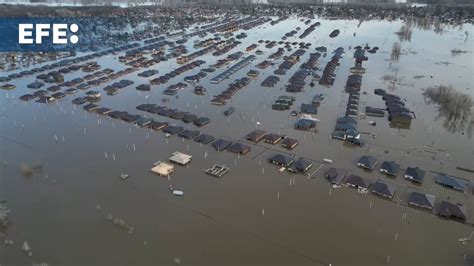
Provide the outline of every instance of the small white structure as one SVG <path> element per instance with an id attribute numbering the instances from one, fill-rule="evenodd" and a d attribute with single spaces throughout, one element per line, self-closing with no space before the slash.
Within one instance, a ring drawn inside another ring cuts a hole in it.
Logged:
<path id="1" fill-rule="evenodd" d="M 169 176 L 174 170 L 174 166 L 171 164 L 163 162 L 157 162 L 154 167 L 150 169 L 151 172 L 160 176 Z"/>
<path id="2" fill-rule="evenodd" d="M 174 152 L 170 158 L 169 156 L 169 161 L 170 161 L 177 164 L 182 165 L 186 165 L 189 163 L 190 163 L 192 157 L 193 156 L 189 155 L 179 152 Z"/>
<path id="3" fill-rule="evenodd" d="M 184 194 L 184 192 L 180 190 L 173 190 L 172 193 L 173 195 L 178 196 L 183 196 Z"/>

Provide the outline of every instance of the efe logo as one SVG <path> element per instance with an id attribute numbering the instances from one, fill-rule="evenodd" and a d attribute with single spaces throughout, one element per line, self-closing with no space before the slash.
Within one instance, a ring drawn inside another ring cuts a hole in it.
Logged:
<path id="1" fill-rule="evenodd" d="M 19 24 L 19 44 L 42 44 L 43 37 L 50 37 L 51 24 Z M 67 34 L 68 26 L 67 24 L 52 24 L 52 44 L 67 44 L 68 42 Z M 77 43 L 79 40 L 78 36 L 74 34 L 70 36 L 69 41 L 73 44 Z M 70 32 L 75 33 L 77 32 L 79 28 L 77 24 L 71 24 L 69 27 Z M 35 28 L 35 38 L 33 38 L 33 31 Z"/>

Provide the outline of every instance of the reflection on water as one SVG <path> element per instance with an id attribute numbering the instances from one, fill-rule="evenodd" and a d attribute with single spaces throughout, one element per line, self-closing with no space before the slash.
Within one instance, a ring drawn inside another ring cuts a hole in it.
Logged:
<path id="1" fill-rule="evenodd" d="M 437 119 L 444 118 L 445 120 L 443 124 L 450 132 L 462 132 L 467 131 L 469 137 L 472 137 L 472 130 L 474 126 L 474 121 L 472 117 L 472 111 L 473 101 L 471 96 L 459 92 L 455 90 L 450 86 L 440 85 L 442 86 L 428 88 L 423 94 L 427 102 L 439 105 L 439 114 Z"/>
<path id="2" fill-rule="evenodd" d="M 406 24 L 402 26 L 398 32 L 395 33 L 398 35 L 400 42 L 408 41 L 409 42 L 411 41 L 412 31 L 412 30 L 409 24 Z"/>

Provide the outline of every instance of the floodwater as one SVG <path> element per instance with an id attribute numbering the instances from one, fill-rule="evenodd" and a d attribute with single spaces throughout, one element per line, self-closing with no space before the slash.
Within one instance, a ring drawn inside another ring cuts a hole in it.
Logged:
<path id="1" fill-rule="evenodd" d="M 221 114 L 226 107 L 211 106 L 209 100 L 277 49 L 257 48 L 264 51 L 254 62 L 220 84 L 209 84 L 209 79 L 224 70 L 220 69 L 199 83 L 209 90 L 206 96 L 194 95 L 190 86 L 169 99 L 168 106 L 210 117 L 211 123 L 199 130 L 217 137 L 238 140 L 256 128 L 297 138 L 301 144 L 290 153 L 313 160 L 314 164 L 309 176 L 281 173 L 266 160 L 276 152 L 288 152 L 280 147 L 266 144 L 251 145 L 251 153 L 241 156 L 226 152 L 217 152 L 211 147 L 173 136 L 167 140 L 163 134 L 93 114 L 71 104 L 72 96 L 50 105 L 20 101 L 18 97 L 28 92 L 26 85 L 35 79 L 31 76 L 15 81 L 17 90 L 1 91 L 0 148 L 0 200 L 5 200 L 10 210 L 9 225 L 0 244 L 0 265 L 23 265 L 42 263 L 53 265 L 396 265 L 472 265 L 474 261 L 474 245 L 471 241 L 464 245 L 457 239 L 468 237 L 472 231 L 474 201 L 472 193 L 459 193 L 433 184 L 433 172 L 443 172 L 473 181 L 471 173 L 456 170 L 457 166 L 473 168 L 474 141 L 466 131 L 450 132 L 438 116 L 436 106 L 425 103 L 421 89 L 444 84 L 473 97 L 473 26 L 446 27 L 442 33 L 414 27 L 410 41 L 400 41 L 396 33 L 404 22 L 368 21 L 330 20 L 320 19 L 322 25 L 302 41 L 313 43 L 311 48 L 274 88 L 260 87 L 261 81 L 273 72 L 281 61 L 277 61 L 248 86 L 237 93 L 228 104 L 237 110 L 229 119 Z M 376 54 L 368 54 L 362 88 L 360 112 L 367 106 L 384 107 L 382 98 L 373 94 L 374 88 L 383 88 L 406 99 L 407 105 L 417 116 L 409 129 L 390 128 L 387 118 L 358 119 L 360 130 L 378 136 L 362 135 L 369 145 L 363 148 L 348 146 L 329 138 L 337 117 L 344 115 L 347 96 L 343 88 L 353 63 L 351 47 L 366 44 L 381 48 Z M 331 58 L 330 52 L 340 46 L 346 51 L 336 72 L 336 83 L 330 87 L 316 86 L 296 95 L 295 107 L 310 101 L 314 95 L 321 93 L 326 97 L 317 116 L 320 120 L 317 133 L 293 130 L 295 119 L 286 112 L 273 111 L 270 106 L 279 95 L 289 95 L 283 89 L 289 78 L 317 47 L 328 46 L 328 55 L 318 61 L 321 69 Z M 379 179 L 396 184 L 398 188 L 394 201 L 383 200 L 348 188 L 332 189 L 324 179 L 324 171 L 330 166 L 322 164 L 324 158 L 333 159 L 333 166 L 348 169 L 373 181 Z M 185 124 L 136 110 L 137 105 L 147 102 L 161 104 L 163 88 L 199 71 L 194 69 L 147 93 L 137 91 L 134 87 L 147 81 L 133 73 L 123 78 L 135 80 L 135 84 L 114 96 L 103 95 L 100 105 L 179 124 Z M 436 215 L 405 206 L 407 193 L 415 190 L 437 195 L 437 202 L 448 198 L 468 206 L 468 224 L 439 219 Z M 364 154 L 376 156 L 379 161 L 396 160 L 403 168 L 417 165 L 428 172 L 423 185 L 417 186 L 403 180 L 401 174 L 395 179 L 358 169 L 355 162 Z M 260 40 L 276 40 L 299 25 L 304 30 L 307 26 L 295 17 L 274 26 L 267 24 L 248 31 L 248 36 L 232 53 Z M 149 171 L 155 161 L 167 159 L 174 150 L 193 155 L 192 163 L 185 167 L 177 167 L 170 180 L 152 175 Z M 219 180 L 202 172 L 216 162 L 230 167 L 230 172 Z M 22 162 L 43 167 L 30 177 L 21 176 L 19 169 Z M 115 56 L 98 59 L 103 68 L 124 69 Z M 122 219 L 135 230 L 131 233 L 107 220 L 108 214 Z M 402 52 L 398 62 L 389 62 L 394 42 L 401 42 Z M 177 66 L 173 60 L 152 66 L 164 74 Z M 170 183 L 176 188 L 184 191 L 184 197 L 172 196 L 168 187 Z M 33 252 L 31 258 L 21 248 L 27 240 Z M 199 58 L 212 65 L 218 58 L 207 55 Z M 332 40 L 327 35 L 337 27 L 342 33 Z M 381 78 L 385 75 L 396 76 L 395 86 Z M 456 57 L 451 54 L 452 48 L 469 51 Z M 130 174 L 128 180 L 120 181 L 120 173 Z M 66 80 L 76 77 L 77 73 L 64 75 Z M 4 245 L 3 239 L 13 240 L 13 245 Z M 368 120 L 377 121 L 376 127 L 368 126 Z M 195 36 L 186 43 L 191 50 Z"/>

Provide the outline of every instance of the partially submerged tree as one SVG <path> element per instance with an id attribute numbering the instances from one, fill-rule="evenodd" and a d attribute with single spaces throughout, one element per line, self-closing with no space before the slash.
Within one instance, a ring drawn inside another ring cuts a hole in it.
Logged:
<path id="1" fill-rule="evenodd" d="M 440 86 L 428 88 L 423 94 L 427 103 L 433 103 L 438 105 L 439 113 L 438 118 L 444 117 L 445 120 L 443 124 L 450 132 L 462 132 L 466 131 L 471 138 L 472 134 L 472 130 L 474 126 L 474 118 L 472 115 L 472 108 L 474 103 L 470 95 L 458 92 L 450 86 L 440 85 Z"/>

